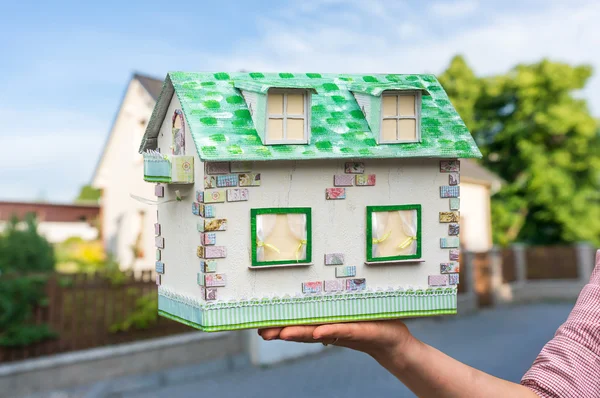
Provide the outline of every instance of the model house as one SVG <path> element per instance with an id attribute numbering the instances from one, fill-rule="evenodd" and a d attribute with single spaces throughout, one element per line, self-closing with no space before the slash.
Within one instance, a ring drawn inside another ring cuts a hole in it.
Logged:
<path id="1" fill-rule="evenodd" d="M 159 274 L 159 311 L 164 315 L 208 331 L 248 328 L 269 325 L 419 316 L 455 313 L 459 265 L 460 159 L 481 156 L 473 140 L 434 75 L 367 75 L 227 73 L 172 73 L 168 74 L 139 149 L 144 155 L 144 180 L 156 183 L 157 211 L 155 229 L 156 269 Z"/>

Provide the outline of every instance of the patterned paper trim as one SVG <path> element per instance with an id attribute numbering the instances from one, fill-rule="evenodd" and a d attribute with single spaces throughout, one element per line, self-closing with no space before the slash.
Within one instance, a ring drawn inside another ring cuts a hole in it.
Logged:
<path id="1" fill-rule="evenodd" d="M 452 314 L 456 314 L 457 294 L 456 287 L 434 288 L 423 290 L 389 291 L 315 295 L 298 298 L 278 298 L 258 300 L 240 301 L 231 303 L 221 302 L 213 302 L 203 303 L 197 299 L 188 298 L 175 294 L 167 294 L 168 290 L 161 286 L 159 290 L 159 314 L 205 331 L 216 331 L 287 325 L 381 319 Z"/>

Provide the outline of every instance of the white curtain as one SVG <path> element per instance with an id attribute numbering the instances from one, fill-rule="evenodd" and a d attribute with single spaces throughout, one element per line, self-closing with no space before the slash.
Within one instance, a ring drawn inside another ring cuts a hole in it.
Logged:
<path id="1" fill-rule="evenodd" d="M 265 255 L 265 248 L 264 243 L 266 238 L 270 235 L 274 228 L 276 223 L 276 214 L 264 214 L 256 216 L 257 250 L 257 261 L 264 261 Z"/>
<path id="2" fill-rule="evenodd" d="M 402 222 L 403 231 L 407 238 L 412 238 L 410 245 L 403 249 L 402 250 L 403 254 L 416 254 L 417 250 L 417 211 L 415 210 L 403 211 L 399 211 L 400 218 Z"/>
<path id="3" fill-rule="evenodd" d="M 294 237 L 298 239 L 298 245 L 295 251 L 294 255 L 297 260 L 305 260 L 306 258 L 307 229 L 306 226 L 306 214 L 291 213 L 287 215 L 288 225 L 290 230 L 294 236 Z"/>
<path id="4" fill-rule="evenodd" d="M 372 257 L 380 257 L 379 253 L 378 244 L 376 241 L 383 242 L 388 231 L 386 230 L 389 218 L 389 212 L 372 212 Z"/>

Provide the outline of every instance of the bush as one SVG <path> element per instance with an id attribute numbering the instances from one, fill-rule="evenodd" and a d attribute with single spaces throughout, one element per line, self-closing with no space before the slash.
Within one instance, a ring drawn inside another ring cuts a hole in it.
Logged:
<path id="1" fill-rule="evenodd" d="M 55 261 L 53 247 L 44 237 L 38 234 L 37 225 L 33 216 L 28 216 L 22 224 L 14 217 L 0 236 L 0 345 L 9 347 L 24 346 L 46 339 L 55 335 L 47 325 L 36 325 L 32 323 L 33 310 L 35 306 L 46 305 L 45 287 L 47 279 L 45 274 L 53 270 Z"/>

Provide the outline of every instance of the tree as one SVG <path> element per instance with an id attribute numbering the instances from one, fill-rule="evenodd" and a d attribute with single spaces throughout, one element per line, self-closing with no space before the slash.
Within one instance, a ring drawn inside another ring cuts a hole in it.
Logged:
<path id="1" fill-rule="evenodd" d="M 438 77 L 440 82 L 451 99 L 454 106 L 465 123 L 472 132 L 475 127 L 475 105 L 481 93 L 482 82 L 474 73 L 462 56 L 457 55 L 452 58 L 446 71 Z"/>
<path id="2" fill-rule="evenodd" d="M 101 196 L 101 190 L 95 188 L 90 185 L 84 185 L 81 189 L 79 194 L 75 201 L 76 202 L 96 202 L 96 203 L 100 200 Z"/>
<path id="3" fill-rule="evenodd" d="M 597 121 L 591 116 L 585 100 L 577 98 L 573 94 L 582 89 L 593 73 L 589 66 L 575 66 L 544 60 L 538 63 L 517 65 L 508 74 L 473 80 L 467 65 L 455 57 L 449 68 L 442 76 L 446 83 L 450 97 L 471 127 L 471 131 L 483 154 L 482 163 L 506 181 L 501 191 L 492 198 L 492 209 L 494 238 L 497 243 L 506 244 L 515 240 L 536 244 L 551 244 L 581 241 L 590 241 L 600 245 L 600 138 Z M 464 86 L 479 84 L 477 97 L 470 112 L 471 91 Z"/>

